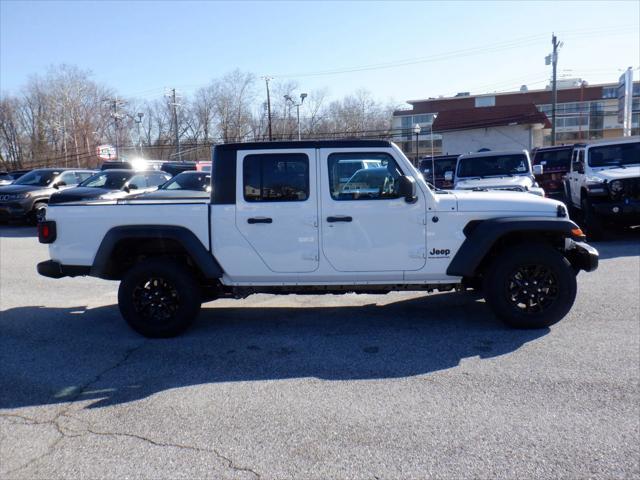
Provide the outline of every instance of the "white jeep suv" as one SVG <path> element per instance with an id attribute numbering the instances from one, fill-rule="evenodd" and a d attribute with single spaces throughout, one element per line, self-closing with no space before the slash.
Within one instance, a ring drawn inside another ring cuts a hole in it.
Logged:
<path id="1" fill-rule="evenodd" d="M 461 155 L 458 159 L 454 182 L 454 190 L 504 190 L 530 192 L 544 197 L 544 190 L 538 186 L 534 177 L 534 173 L 538 175 L 542 173 L 542 166 L 536 166 L 535 172 L 532 171 L 531 162 L 527 150 L 522 151 L 480 152 Z"/>

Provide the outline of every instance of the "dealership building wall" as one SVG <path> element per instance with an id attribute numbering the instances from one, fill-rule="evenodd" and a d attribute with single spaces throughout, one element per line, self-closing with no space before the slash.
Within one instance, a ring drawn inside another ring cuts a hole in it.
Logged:
<path id="1" fill-rule="evenodd" d="M 476 152 L 482 149 L 497 150 L 520 150 L 525 149 L 530 150 L 535 147 L 543 144 L 543 130 L 534 126 L 528 125 L 501 126 L 444 132 L 441 134 L 442 142 L 442 152 L 446 154 L 459 154 L 463 153 Z"/>

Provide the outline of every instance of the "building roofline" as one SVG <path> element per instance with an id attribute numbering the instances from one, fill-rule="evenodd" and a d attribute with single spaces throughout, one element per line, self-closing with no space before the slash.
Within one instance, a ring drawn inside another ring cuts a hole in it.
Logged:
<path id="1" fill-rule="evenodd" d="M 550 89 L 542 88 L 544 89 L 529 90 L 522 92 L 518 90 L 506 92 L 484 93 L 461 96 L 451 96 L 439 98 L 440 97 L 411 100 L 407 100 L 406 103 L 412 105 L 419 103 L 423 103 L 437 101 L 442 101 L 459 100 L 462 98 L 471 98 L 493 96 L 499 96 L 519 94 L 535 93 L 551 91 Z M 592 84 L 588 84 L 583 88 L 617 87 L 618 82 L 612 83 Z M 582 88 L 579 86 L 574 87 L 564 88 L 559 88 L 558 91 L 572 90 Z M 632 84 L 640 83 L 640 80 L 635 80 Z"/>

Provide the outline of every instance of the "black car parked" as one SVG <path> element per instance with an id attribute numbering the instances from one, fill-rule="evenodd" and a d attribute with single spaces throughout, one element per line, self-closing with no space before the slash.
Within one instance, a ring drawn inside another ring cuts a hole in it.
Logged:
<path id="1" fill-rule="evenodd" d="M 108 169 L 97 173 L 80 184 L 75 188 L 53 195 L 50 203 L 55 204 L 69 202 L 102 199 L 112 200 L 127 197 L 129 194 L 154 190 L 160 185 L 166 182 L 172 177 L 168 174 L 159 170 L 141 171 L 118 169 Z"/>
<path id="2" fill-rule="evenodd" d="M 192 199 L 209 199 L 211 188 L 211 174 L 207 172 L 187 171 L 178 174 L 155 191 L 128 197 L 132 199 L 147 199 L 151 200 L 168 199 Z"/>
<path id="3" fill-rule="evenodd" d="M 47 205 L 54 193 L 66 188 L 73 187 L 94 174 L 92 170 L 76 170 L 55 168 L 33 170 L 17 179 L 12 184 L 0 187 L 0 220 L 26 220 L 33 224 L 45 218 Z"/>

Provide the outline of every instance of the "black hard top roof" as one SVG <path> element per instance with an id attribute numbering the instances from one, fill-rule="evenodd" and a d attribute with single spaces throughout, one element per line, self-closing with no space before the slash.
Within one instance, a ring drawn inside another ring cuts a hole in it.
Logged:
<path id="1" fill-rule="evenodd" d="M 247 150 L 270 149 L 318 148 L 383 148 L 391 146 L 391 142 L 386 140 L 343 139 L 341 140 L 313 140 L 291 141 L 254 142 L 221 144 L 214 147 L 217 150 Z"/>

